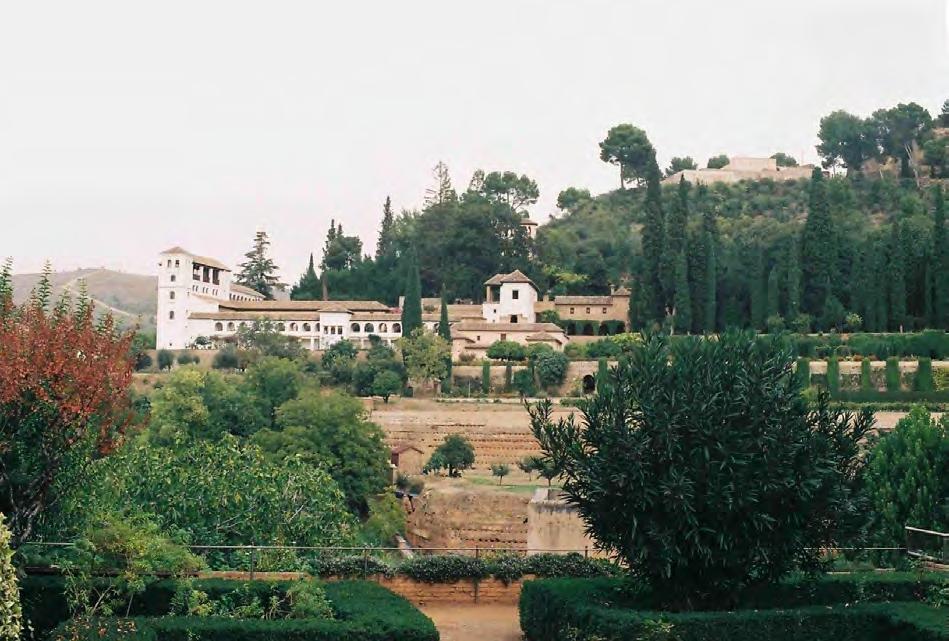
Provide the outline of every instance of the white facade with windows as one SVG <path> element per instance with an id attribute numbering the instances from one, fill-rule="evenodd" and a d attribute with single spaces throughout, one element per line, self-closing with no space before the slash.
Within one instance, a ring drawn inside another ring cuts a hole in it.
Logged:
<path id="1" fill-rule="evenodd" d="M 280 332 L 297 340 L 307 350 L 324 350 L 343 340 L 351 341 L 357 348 L 368 348 L 373 335 L 390 345 L 402 336 L 401 311 L 375 301 L 311 301 L 265 300 L 261 293 L 232 282 L 232 271 L 218 260 L 193 254 L 179 247 L 160 253 L 158 266 L 157 349 L 181 350 L 201 345 L 215 346 L 232 341 L 241 328 L 263 319 L 271 321 Z M 456 355 L 466 352 L 481 353 L 495 340 L 513 340 L 525 344 L 543 341 L 560 350 L 568 339 L 556 325 L 536 322 L 537 288 L 529 278 L 518 270 L 508 274 L 498 274 L 487 281 L 486 303 L 448 305 L 452 334 L 452 347 Z M 439 320 L 438 302 L 427 299 L 423 302 L 423 323 L 427 330 L 437 331 Z"/>
<path id="2" fill-rule="evenodd" d="M 178 246 L 161 253 L 158 264 L 157 347 L 161 349 L 188 349 L 205 339 L 211 344 L 219 344 L 233 338 L 242 326 L 250 326 L 257 320 L 270 319 L 279 331 L 298 340 L 305 348 L 313 350 L 325 349 L 341 340 L 351 340 L 359 347 L 368 346 L 370 334 L 378 336 L 389 344 L 401 336 L 401 315 L 376 301 L 268 301 L 258 292 L 232 282 L 232 271 L 217 260 L 196 255 Z"/>

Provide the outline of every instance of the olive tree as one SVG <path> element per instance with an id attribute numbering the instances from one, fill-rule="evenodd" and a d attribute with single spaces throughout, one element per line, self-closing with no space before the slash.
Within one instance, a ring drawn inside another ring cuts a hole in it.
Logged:
<path id="1" fill-rule="evenodd" d="M 728 605 L 746 588 L 776 580 L 793 568 L 817 566 L 817 549 L 835 544 L 862 526 L 860 499 L 855 487 L 862 470 L 860 444 L 873 425 L 872 413 L 853 414 L 831 408 L 825 393 L 810 408 L 804 398 L 789 349 L 776 339 L 756 339 L 749 333 L 729 332 L 715 339 L 691 337 L 672 344 L 663 336 L 648 337 L 611 371 L 609 385 L 600 386 L 596 395 L 581 405 L 582 422 L 570 417 L 554 422 L 549 401 L 531 407 L 532 429 L 548 459 L 561 469 L 564 489 L 569 501 L 577 507 L 587 529 L 602 549 L 619 557 L 650 584 L 656 597 L 673 609 Z"/>

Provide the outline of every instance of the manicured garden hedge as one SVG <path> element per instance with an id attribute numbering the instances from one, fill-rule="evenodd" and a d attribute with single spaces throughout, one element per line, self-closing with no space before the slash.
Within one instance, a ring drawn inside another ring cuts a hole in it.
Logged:
<path id="1" fill-rule="evenodd" d="M 106 636 L 102 638 L 156 638 L 152 634 L 166 641 L 270 640 L 411 641 L 437 641 L 438 635 L 429 619 L 403 598 L 374 583 L 358 581 L 329 582 L 324 586 L 336 616 L 335 620 L 281 619 L 270 620 L 203 617 L 170 617 L 171 602 L 180 584 L 172 579 L 153 583 L 133 601 L 131 611 L 138 636 Z M 63 594 L 64 580 L 60 577 L 27 577 L 21 587 L 24 599 L 25 613 L 40 636 L 57 626 L 65 634 L 68 612 Z M 239 588 L 266 603 L 271 596 L 288 588 L 292 582 L 240 582 L 225 580 L 195 580 L 192 588 L 205 592 L 213 600 Z M 110 630 L 120 622 L 116 619 L 103 619 L 101 629 Z"/>
<path id="2" fill-rule="evenodd" d="M 934 586 L 944 585 L 947 578 L 937 575 L 894 574 L 790 580 L 749 595 L 739 610 L 731 612 L 719 611 L 670 613 L 650 610 L 650 596 L 625 579 L 568 579 L 529 581 L 523 587 L 520 606 L 521 624 L 527 641 L 564 641 L 581 638 L 609 641 L 642 638 L 673 639 L 677 641 L 758 641 L 869 641 L 886 639 L 936 641 L 949 640 L 949 611 L 932 607 L 920 602 Z"/>

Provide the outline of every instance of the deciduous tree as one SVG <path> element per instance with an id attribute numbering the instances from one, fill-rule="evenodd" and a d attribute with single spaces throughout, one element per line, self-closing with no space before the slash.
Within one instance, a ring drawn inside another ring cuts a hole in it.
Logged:
<path id="1" fill-rule="evenodd" d="M 132 335 L 118 333 L 110 316 L 94 323 L 92 303 L 81 297 L 74 307 L 65 296 L 50 310 L 50 272 L 47 268 L 31 299 L 21 307 L 13 306 L 11 267 L 9 260 L 0 270 L 0 509 L 9 516 L 14 548 L 30 538 L 38 518 L 55 498 L 54 484 L 69 466 L 86 466 L 93 456 L 111 451 L 128 422 L 128 392 L 133 366 L 130 349 Z"/>

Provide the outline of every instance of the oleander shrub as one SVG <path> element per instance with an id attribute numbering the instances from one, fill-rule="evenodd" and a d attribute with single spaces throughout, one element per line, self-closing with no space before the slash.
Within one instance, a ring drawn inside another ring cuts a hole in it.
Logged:
<path id="1" fill-rule="evenodd" d="M 126 618 L 105 618 L 98 617 L 75 619 L 63 622 L 52 631 L 48 637 L 49 641 L 153 641 L 157 639 L 155 631 L 147 622 L 141 620 Z"/>
<path id="2" fill-rule="evenodd" d="M 793 356 L 780 338 L 757 340 L 751 333 L 729 331 L 714 341 L 693 337 L 670 344 L 663 335 L 650 336 L 611 372 L 610 384 L 581 406 L 582 414 L 554 420 L 549 401 L 529 407 L 533 433 L 546 457 L 562 470 L 564 492 L 601 548 L 615 555 L 676 608 L 688 604 L 727 604 L 755 585 L 769 583 L 804 564 L 817 564 L 820 549 L 857 536 L 864 521 L 858 479 L 863 466 L 861 446 L 873 426 L 872 412 L 853 414 L 831 407 L 826 391 L 819 392 L 814 405 L 806 402 L 793 371 Z"/>

